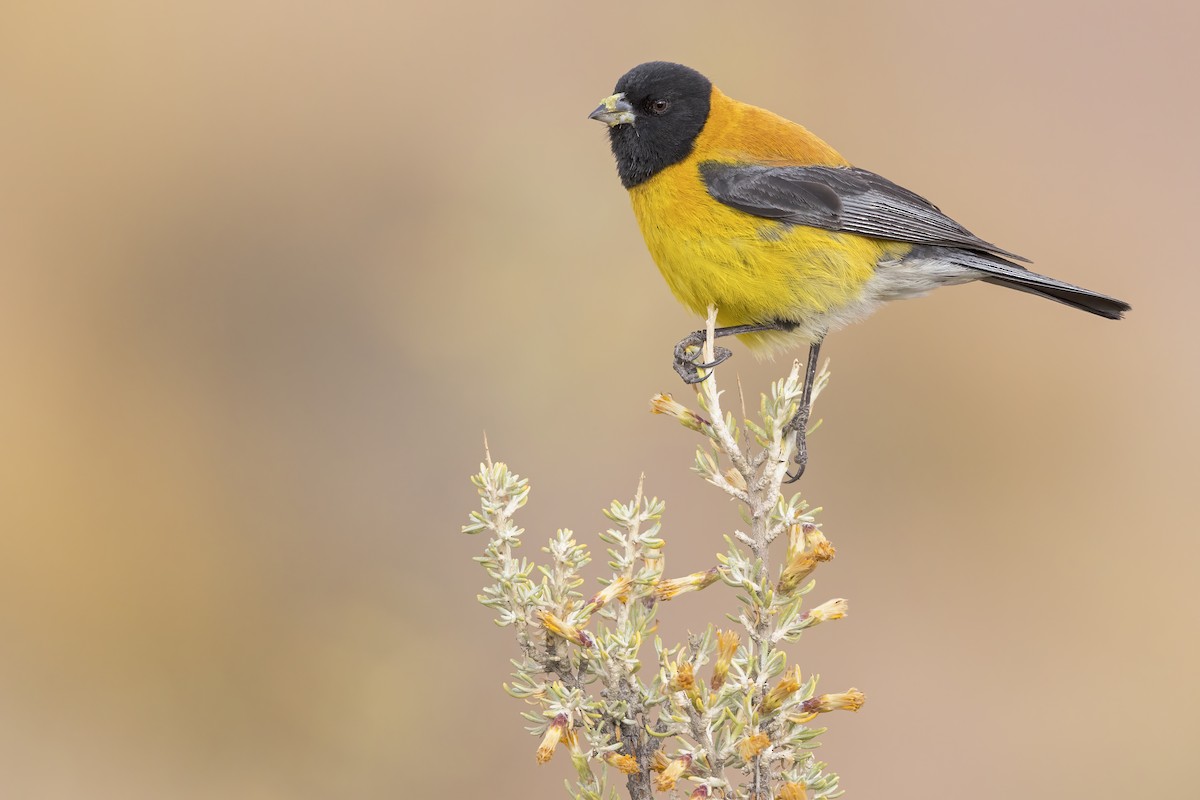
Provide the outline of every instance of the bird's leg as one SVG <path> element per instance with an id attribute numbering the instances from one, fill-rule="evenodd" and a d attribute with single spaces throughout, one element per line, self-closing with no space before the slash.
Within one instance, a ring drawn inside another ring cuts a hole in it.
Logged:
<path id="1" fill-rule="evenodd" d="M 705 379 L 699 373 L 700 369 L 710 370 L 732 356 L 730 349 L 714 345 L 714 360 L 708 363 L 699 361 L 707 333 L 704 329 L 693 332 L 678 342 L 674 349 L 674 369 L 687 384 L 696 384 Z M 751 324 L 714 328 L 714 338 L 766 331 L 790 331 L 797 325 L 787 322 L 772 322 L 763 324 Z"/>
<path id="2" fill-rule="evenodd" d="M 788 483 L 794 483 L 802 476 L 807 465 L 808 457 L 806 445 L 806 435 L 811 407 L 813 386 L 815 381 L 820 348 L 823 340 L 823 335 L 813 341 L 810 346 L 800 407 L 785 427 L 785 434 L 794 431 L 796 435 L 796 450 L 793 460 L 797 466 L 795 473 L 788 473 Z"/>

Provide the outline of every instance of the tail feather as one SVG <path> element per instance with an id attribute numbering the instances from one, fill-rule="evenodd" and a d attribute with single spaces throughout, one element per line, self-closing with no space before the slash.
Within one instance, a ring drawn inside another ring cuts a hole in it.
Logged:
<path id="1" fill-rule="evenodd" d="M 1108 319 L 1119 319 L 1132 307 L 1126 302 L 1033 272 L 1000 257 L 965 251 L 955 251 L 952 258 L 954 262 L 983 273 L 982 281 L 1041 296 Z"/>

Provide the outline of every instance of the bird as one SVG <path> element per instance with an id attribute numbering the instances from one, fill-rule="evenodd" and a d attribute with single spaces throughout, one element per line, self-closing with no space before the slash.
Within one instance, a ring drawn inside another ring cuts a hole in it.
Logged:
<path id="1" fill-rule="evenodd" d="M 1043 297 L 1109 319 L 1120 319 L 1130 304 L 1029 270 L 1028 260 L 979 238 L 921 196 L 877 174 L 855 166 L 811 131 L 770 111 L 728 97 L 698 70 L 676 63 L 653 60 L 628 70 L 588 117 L 606 125 L 619 179 L 627 191 L 647 248 L 672 293 L 685 307 L 702 316 L 711 305 L 717 307 L 716 337 L 736 336 L 752 350 L 768 353 L 780 347 L 809 345 L 807 368 L 799 409 L 787 429 L 796 435 L 794 482 L 809 463 L 805 437 L 820 346 L 828 332 L 863 319 L 886 301 L 921 296 L 938 287 L 980 281 Z M 711 363 L 700 360 L 706 331 L 698 330 L 681 340 L 673 350 L 673 366 L 685 383 L 696 384 L 732 354 L 727 348 L 716 346 Z"/>

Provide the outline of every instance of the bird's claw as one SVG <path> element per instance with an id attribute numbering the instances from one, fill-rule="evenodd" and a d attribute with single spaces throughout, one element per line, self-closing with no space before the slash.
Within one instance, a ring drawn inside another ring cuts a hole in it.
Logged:
<path id="1" fill-rule="evenodd" d="M 700 370 L 710 370 L 731 357 L 732 353 L 728 348 L 714 345 L 714 356 L 711 362 L 698 361 L 703 352 L 702 346 L 705 340 L 704 331 L 698 331 L 681 340 L 675 347 L 673 367 L 686 384 L 697 384 L 706 379 L 710 373 L 700 374 Z"/>
<path id="2" fill-rule="evenodd" d="M 710 372 L 701 375 L 697 367 L 686 361 L 677 360 L 672 364 L 676 372 L 686 384 L 693 385 L 703 382 L 712 373 Z"/>
<path id="3" fill-rule="evenodd" d="M 793 459 L 797 465 L 795 472 L 786 472 L 787 477 L 784 483 L 791 484 L 797 482 L 804 474 L 807 464 L 807 454 L 805 450 L 798 450 Z"/>

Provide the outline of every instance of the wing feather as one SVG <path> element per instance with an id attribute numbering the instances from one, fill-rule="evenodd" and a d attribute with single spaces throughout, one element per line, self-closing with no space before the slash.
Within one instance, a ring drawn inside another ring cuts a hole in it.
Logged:
<path id="1" fill-rule="evenodd" d="M 753 215 L 788 223 L 911 243 L 964 248 L 1022 261 L 1027 260 L 981 239 L 947 216 L 926 199 L 872 172 L 853 167 L 733 165 L 706 161 L 699 167 L 709 195 L 724 204 Z"/>

